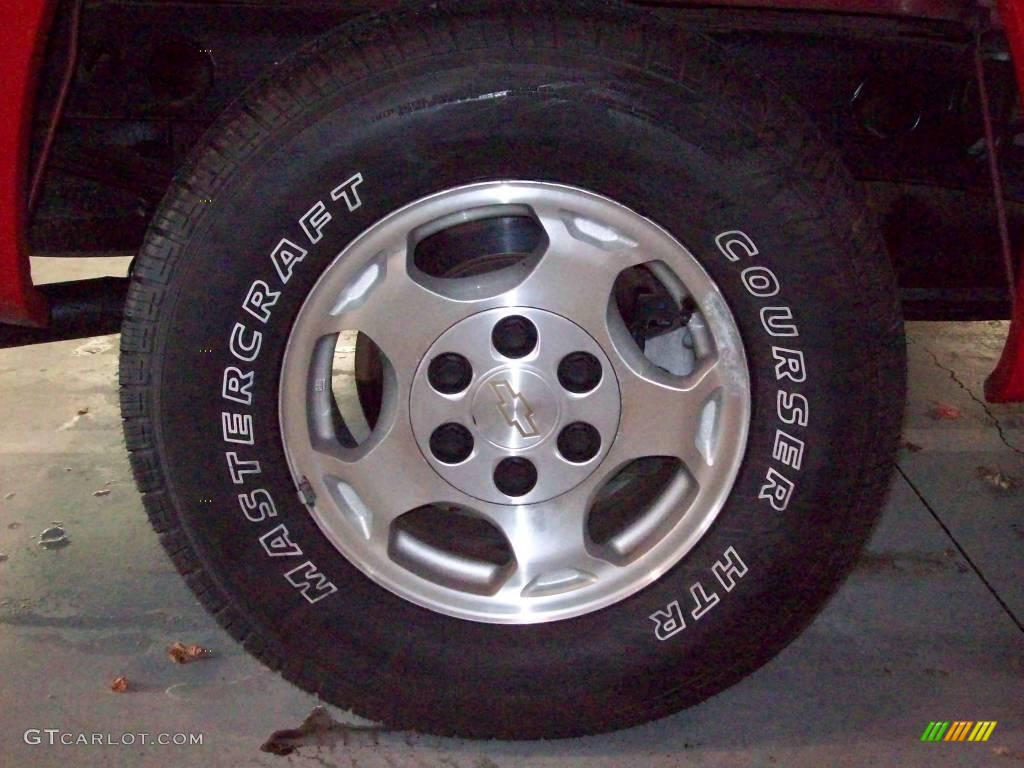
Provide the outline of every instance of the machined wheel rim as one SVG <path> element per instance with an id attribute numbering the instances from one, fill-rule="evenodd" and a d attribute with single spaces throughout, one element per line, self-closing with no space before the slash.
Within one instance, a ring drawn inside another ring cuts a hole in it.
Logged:
<path id="1" fill-rule="evenodd" d="M 749 376 L 740 334 L 724 298 L 697 260 L 663 228 L 619 203 L 582 189 L 542 182 L 509 181 L 466 185 L 423 198 L 382 219 L 349 245 L 324 272 L 299 312 L 286 348 L 281 376 L 280 413 L 283 442 L 291 473 L 319 527 L 340 553 L 376 583 L 413 603 L 449 616 L 489 623 L 530 624 L 579 616 L 616 603 L 655 581 L 689 552 L 709 529 L 732 489 L 746 446 L 750 414 Z M 418 245 L 469 223 L 524 222 L 538 233 L 529 250 L 490 269 L 435 274 L 417 262 Z M 341 335 L 358 331 L 380 351 L 379 414 L 358 442 L 339 420 L 333 373 Z M 679 327 L 656 337 L 638 336 L 636 315 L 624 316 L 621 299 L 624 276 L 639 271 L 659 284 L 660 302 L 680 314 Z M 594 517 L 624 491 L 635 510 L 597 536 Z M 628 484 L 648 482 L 639 467 L 653 460 L 662 468 L 652 492 L 636 494 Z"/>

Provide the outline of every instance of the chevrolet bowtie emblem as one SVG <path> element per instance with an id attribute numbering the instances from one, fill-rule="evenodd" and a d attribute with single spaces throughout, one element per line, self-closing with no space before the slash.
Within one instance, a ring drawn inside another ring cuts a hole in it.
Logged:
<path id="1" fill-rule="evenodd" d="M 491 381 L 490 385 L 497 398 L 496 406 L 509 427 L 514 427 L 523 438 L 531 438 L 539 436 L 540 432 L 534 420 L 534 412 L 531 406 L 524 396 L 514 390 L 507 380 Z"/>

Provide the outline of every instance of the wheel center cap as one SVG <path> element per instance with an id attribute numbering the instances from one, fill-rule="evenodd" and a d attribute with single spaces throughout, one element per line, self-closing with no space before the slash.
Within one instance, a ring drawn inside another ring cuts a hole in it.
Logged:
<path id="1" fill-rule="evenodd" d="M 472 420 L 481 435 L 496 447 L 517 450 L 540 443 L 550 435 L 559 419 L 558 401 L 551 388 L 540 374 L 525 367 L 511 366 L 490 373 L 477 384 L 471 407 Z"/>
<path id="2" fill-rule="evenodd" d="M 601 462 L 616 436 L 621 408 L 617 379 L 607 355 L 591 335 L 564 316 L 531 307 L 505 307 L 480 312 L 453 325 L 428 348 L 416 373 L 410 395 L 409 414 L 413 433 L 425 460 L 451 485 L 474 498 L 498 504 L 534 504 L 564 494 L 588 478 Z"/>

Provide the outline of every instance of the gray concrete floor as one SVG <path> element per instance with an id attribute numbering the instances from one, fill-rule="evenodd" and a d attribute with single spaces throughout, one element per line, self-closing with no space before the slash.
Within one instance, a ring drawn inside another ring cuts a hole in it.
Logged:
<path id="1" fill-rule="evenodd" d="M 347 728 L 359 720 L 332 708 L 335 726 L 287 758 L 261 753 L 258 748 L 274 730 L 296 727 L 317 703 L 250 659 L 195 602 L 164 555 L 146 522 L 124 458 L 116 395 L 116 336 L 0 351 L 0 552 L 7 556 L 0 564 L 0 765 L 71 766 L 116 765 L 250 766 L 299 765 L 482 768 L 522 766 L 1004 766 L 1024 765 L 1024 432 L 1024 407 L 982 404 L 982 381 L 998 353 L 1007 326 L 1001 323 L 966 324 L 912 324 L 908 327 L 911 389 L 900 465 L 881 524 L 852 576 L 806 633 L 766 668 L 705 704 L 662 721 L 609 736 L 541 743 L 472 742 Z M 203 746 L 26 745 L 24 731 L 48 728 L 74 734 L 202 733 Z M 929 720 L 998 720 L 988 743 L 920 743 Z M 168 661 L 165 648 L 176 639 L 213 648 L 213 658 L 180 667 Z M 63 523 L 71 544 L 53 551 L 39 548 L 37 535 L 56 520 Z M 953 405 L 963 414 L 956 420 L 936 420 L 930 413 L 938 402 Z M 66 275 L 66 263 L 36 262 L 37 277 Z M 108 686 L 118 674 L 130 678 L 132 691 L 118 696 Z M 1019 482 L 1007 491 L 992 483 L 994 471 Z"/>

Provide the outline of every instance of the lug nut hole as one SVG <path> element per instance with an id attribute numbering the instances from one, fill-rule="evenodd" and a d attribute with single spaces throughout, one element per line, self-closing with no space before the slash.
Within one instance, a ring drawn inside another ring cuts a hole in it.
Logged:
<path id="1" fill-rule="evenodd" d="M 527 356 L 535 349 L 538 339 L 538 334 L 535 325 L 528 319 L 517 314 L 503 319 L 496 324 L 492 331 L 492 343 L 495 349 L 506 358 L 519 359 Z"/>
<path id="2" fill-rule="evenodd" d="M 592 425 L 582 422 L 575 422 L 565 427 L 558 436 L 557 445 L 560 455 L 571 463 L 581 464 L 591 460 L 599 453 L 601 446 L 601 437 L 597 430 Z"/>
<path id="3" fill-rule="evenodd" d="M 454 353 L 444 353 L 431 360 L 428 369 L 428 379 L 432 387 L 441 394 L 454 395 L 465 391 L 471 383 L 473 374 L 472 368 L 468 360 L 461 355 Z"/>
<path id="4" fill-rule="evenodd" d="M 528 494 L 536 485 L 538 476 L 536 468 L 532 462 L 522 458 L 514 457 L 503 459 L 497 466 L 494 473 L 494 482 L 499 491 L 509 497 L 516 498 Z"/>
<path id="5" fill-rule="evenodd" d="M 458 423 L 446 423 L 435 429 L 430 438 L 430 450 L 437 460 L 448 465 L 457 465 L 467 460 L 473 451 L 474 443 L 473 437 L 468 429 Z"/>
<path id="6" fill-rule="evenodd" d="M 592 354 L 585 352 L 574 352 L 563 358 L 559 364 L 557 374 L 559 382 L 564 389 L 575 394 L 583 394 L 591 391 L 599 385 L 603 376 L 602 366 L 598 359 Z"/>

